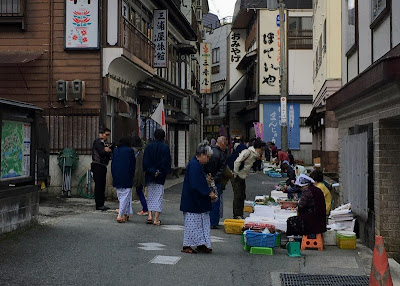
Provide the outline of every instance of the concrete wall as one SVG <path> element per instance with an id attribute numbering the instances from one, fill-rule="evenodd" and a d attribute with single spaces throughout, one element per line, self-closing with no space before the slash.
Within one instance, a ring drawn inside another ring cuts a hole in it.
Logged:
<path id="1" fill-rule="evenodd" d="M 314 101 L 323 86 L 326 80 L 335 79 L 341 79 L 341 57 L 342 53 L 341 48 L 342 43 L 341 34 L 341 17 L 340 15 L 342 6 L 340 1 L 319 1 L 314 12 L 313 35 L 313 59 L 315 64 L 317 61 L 316 56 L 316 52 L 318 48 L 320 38 L 323 39 L 324 28 L 324 24 L 326 20 L 326 52 L 322 52 L 322 62 L 318 72 L 318 74 L 313 73 L 314 77 L 314 86 L 313 95 Z"/>
<path id="2" fill-rule="evenodd" d="M 289 50 L 288 67 L 289 71 L 288 80 L 288 88 L 289 94 L 296 95 L 309 95 L 313 94 L 313 63 L 312 65 L 313 58 L 313 54 L 312 50 Z"/>
<path id="3" fill-rule="evenodd" d="M 26 187 L 21 187 L 6 191 L 4 191 L 10 194 L 4 197 L 0 197 L 0 235 L 16 230 L 22 227 L 27 227 L 33 223 L 37 222 L 39 210 L 39 192 L 37 186 L 28 186 Z"/>

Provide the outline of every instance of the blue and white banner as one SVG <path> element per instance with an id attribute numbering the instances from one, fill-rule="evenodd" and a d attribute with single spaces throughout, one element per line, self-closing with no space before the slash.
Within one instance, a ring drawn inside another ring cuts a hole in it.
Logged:
<path id="1" fill-rule="evenodd" d="M 270 141 L 275 143 L 278 149 L 282 148 L 281 147 L 281 130 L 280 107 L 280 103 L 264 103 L 263 106 L 264 137 L 264 141 Z M 300 128 L 299 124 L 300 114 L 300 103 L 287 103 L 287 122 L 288 144 L 288 148 L 294 150 L 300 150 Z"/>

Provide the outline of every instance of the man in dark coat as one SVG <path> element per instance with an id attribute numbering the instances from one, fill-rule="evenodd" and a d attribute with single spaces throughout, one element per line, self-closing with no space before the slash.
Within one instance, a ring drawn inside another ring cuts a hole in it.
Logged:
<path id="1" fill-rule="evenodd" d="M 163 129 L 157 129 L 154 133 L 154 141 L 147 145 L 143 157 L 143 170 L 145 173 L 145 179 L 148 190 L 148 207 L 149 213 L 147 223 L 152 223 L 156 226 L 161 224 L 159 217 L 162 210 L 162 206 L 164 191 L 164 186 L 167 174 L 171 173 L 171 159 L 169 147 L 168 145 L 164 143 L 165 133 Z M 154 223 L 153 220 L 152 211 L 155 211 Z"/>
<path id="2" fill-rule="evenodd" d="M 105 198 L 105 190 L 106 182 L 107 166 L 111 157 L 112 151 L 110 148 L 105 145 L 105 143 L 110 135 L 111 134 L 111 130 L 107 128 L 102 128 L 99 132 L 99 137 L 93 141 L 92 157 L 91 170 L 93 172 L 93 176 L 95 183 L 95 188 L 94 192 L 95 196 L 96 210 L 106 211 L 109 207 L 104 206 Z"/>
<path id="3" fill-rule="evenodd" d="M 214 203 L 210 214 L 211 228 L 218 228 L 219 221 L 221 217 L 222 217 L 220 213 L 221 207 L 221 186 L 222 188 L 221 182 L 222 176 L 226 168 L 227 164 L 227 156 L 224 151 L 227 145 L 227 139 L 223 136 L 219 136 L 216 143 L 212 148 L 212 155 L 208 163 L 204 166 L 204 170 L 207 175 L 210 174 L 214 180 L 218 190 L 218 195 L 220 199 Z"/>

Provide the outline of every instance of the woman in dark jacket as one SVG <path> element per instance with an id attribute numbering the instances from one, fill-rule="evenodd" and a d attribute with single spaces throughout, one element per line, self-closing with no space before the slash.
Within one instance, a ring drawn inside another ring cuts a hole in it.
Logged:
<path id="1" fill-rule="evenodd" d="M 212 199 L 216 198 L 214 194 L 210 189 L 202 166 L 208 162 L 212 154 L 212 151 L 208 143 L 200 143 L 196 150 L 196 156 L 191 159 L 186 168 L 182 192 L 180 208 L 184 216 L 184 236 L 182 252 L 189 253 L 197 253 L 197 251 L 207 253 L 211 253 L 210 224 L 210 212 L 212 208 L 211 198 Z M 192 247 L 197 247 L 195 251 Z"/>
<path id="2" fill-rule="evenodd" d="M 134 150 L 131 147 L 131 137 L 123 137 L 120 141 L 117 147 L 114 151 L 112 160 L 111 169 L 113 180 L 113 185 L 116 189 L 119 202 L 119 209 L 117 219 L 118 222 L 124 222 L 129 219 L 129 215 L 133 213 L 132 208 L 132 194 L 133 180 L 135 172 L 135 168 L 136 162 Z"/>
<path id="3" fill-rule="evenodd" d="M 288 219 L 287 231 L 287 235 L 305 235 L 322 233 L 326 231 L 326 215 L 325 200 L 323 192 L 318 188 L 313 185 L 314 180 L 307 175 L 301 174 L 296 180 L 295 184 L 301 188 L 302 194 L 298 204 L 298 217 L 293 217 Z M 293 222 L 296 224 L 295 230 L 293 227 Z"/>

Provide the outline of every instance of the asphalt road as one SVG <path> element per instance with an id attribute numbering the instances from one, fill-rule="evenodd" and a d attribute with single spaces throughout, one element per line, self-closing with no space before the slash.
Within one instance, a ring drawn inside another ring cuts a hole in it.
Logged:
<path id="1" fill-rule="evenodd" d="M 278 285 L 271 282 L 271 273 L 280 272 L 293 272 L 298 273 L 305 269 L 305 258 L 288 258 L 285 249 L 274 249 L 274 255 L 270 256 L 248 254 L 240 243 L 240 236 L 225 234 L 223 228 L 211 230 L 213 254 L 192 254 L 181 253 L 183 237 L 183 217 L 179 209 L 182 183 L 166 190 L 163 211 L 161 216 L 162 226 L 145 225 L 145 217 L 133 216 L 129 222 L 122 224 L 116 223 L 116 215 L 113 211 L 103 212 L 93 210 L 94 201 L 72 199 L 42 201 L 41 206 L 41 224 L 25 232 L 0 240 L 0 285 L 175 285 Z M 247 181 L 247 194 L 249 199 L 254 199 L 254 195 L 267 194 L 280 179 L 273 179 L 261 174 L 250 174 Z M 232 190 L 230 184 L 224 194 L 224 218 L 232 218 Z M 176 262 L 173 264 L 162 264 L 152 263 L 157 256 Z M 364 274 L 360 268 L 350 270 L 349 274 Z M 140 210 L 140 204 L 134 204 L 134 213 Z M 110 207 L 117 207 L 117 202 L 107 202 Z M 140 243 L 154 243 L 149 245 L 144 245 Z"/>

